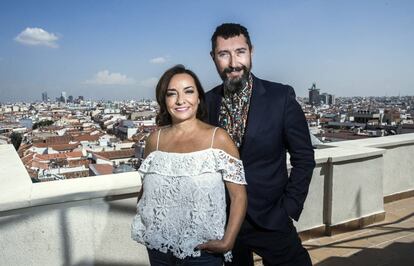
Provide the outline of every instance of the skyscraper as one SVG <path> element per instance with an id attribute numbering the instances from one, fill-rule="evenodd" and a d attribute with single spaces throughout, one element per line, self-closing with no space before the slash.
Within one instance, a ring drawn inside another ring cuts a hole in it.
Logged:
<path id="1" fill-rule="evenodd" d="M 66 103 L 67 101 L 66 93 L 67 92 L 63 91 L 61 93 L 61 102 L 62 102 Z"/>
<path id="2" fill-rule="evenodd" d="M 309 103 L 313 106 L 319 106 L 320 104 L 320 100 L 319 89 L 316 88 L 316 83 L 313 83 L 311 88 L 309 88 Z"/>
<path id="3" fill-rule="evenodd" d="M 42 95 L 42 102 L 47 102 L 48 100 L 47 92 L 43 92 Z"/>
<path id="4" fill-rule="evenodd" d="M 334 105 L 335 103 L 335 96 L 331 94 L 329 94 L 328 103 L 330 105 Z"/>

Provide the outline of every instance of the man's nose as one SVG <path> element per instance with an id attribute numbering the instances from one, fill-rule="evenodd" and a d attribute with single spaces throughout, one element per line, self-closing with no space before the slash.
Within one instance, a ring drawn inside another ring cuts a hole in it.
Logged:
<path id="1" fill-rule="evenodd" d="M 230 57 L 230 67 L 235 68 L 237 65 L 237 60 L 235 55 L 233 53 Z"/>

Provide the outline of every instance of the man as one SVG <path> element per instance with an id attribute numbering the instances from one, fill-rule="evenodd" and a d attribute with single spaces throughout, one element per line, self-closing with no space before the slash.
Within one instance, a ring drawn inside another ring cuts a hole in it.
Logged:
<path id="1" fill-rule="evenodd" d="M 247 215 L 233 249 L 233 261 L 230 265 L 253 265 L 253 252 L 261 256 L 265 265 L 312 265 L 309 255 L 302 245 L 292 221 L 299 219 L 308 190 L 315 163 L 313 150 L 306 120 L 300 106 L 296 100 L 294 91 L 292 87 L 259 79 L 251 73 L 253 49 L 247 29 L 239 24 L 226 23 L 218 27 L 212 37 L 212 48 L 211 55 L 223 83 L 205 94 L 209 112 L 209 123 L 226 129 L 238 147 L 245 170 L 247 184 L 248 204 Z M 288 150 L 292 168 L 288 176 L 286 156 Z"/>

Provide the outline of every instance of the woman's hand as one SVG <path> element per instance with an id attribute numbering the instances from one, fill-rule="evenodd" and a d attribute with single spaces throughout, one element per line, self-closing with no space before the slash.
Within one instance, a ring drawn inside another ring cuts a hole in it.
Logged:
<path id="1" fill-rule="evenodd" d="M 224 253 L 232 249 L 233 245 L 232 245 L 224 240 L 223 239 L 221 240 L 211 240 L 205 243 L 201 244 L 196 247 L 200 250 L 202 250 L 211 253 Z"/>

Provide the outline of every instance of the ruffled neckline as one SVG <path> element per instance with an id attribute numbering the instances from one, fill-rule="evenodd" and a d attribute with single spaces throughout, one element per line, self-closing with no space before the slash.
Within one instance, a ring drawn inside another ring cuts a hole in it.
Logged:
<path id="1" fill-rule="evenodd" d="M 212 173 L 223 169 L 223 160 L 232 161 L 236 164 L 243 166 L 241 160 L 231 155 L 220 149 L 214 148 L 209 148 L 201 150 L 186 153 L 172 152 L 157 150 L 150 153 L 143 161 L 138 171 L 143 174 L 152 173 L 170 176 L 193 176 L 205 173 Z"/>

